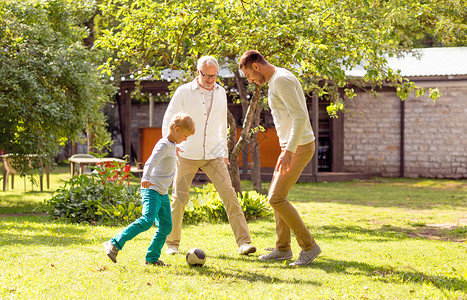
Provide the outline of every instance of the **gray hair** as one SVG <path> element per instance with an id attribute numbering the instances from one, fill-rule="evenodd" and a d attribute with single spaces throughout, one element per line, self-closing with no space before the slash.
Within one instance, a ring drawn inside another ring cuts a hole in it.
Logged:
<path id="1" fill-rule="evenodd" d="M 204 66 L 217 66 L 218 68 L 218 63 L 216 59 L 212 56 L 203 56 L 198 60 L 197 65 L 197 70 L 202 70 L 200 69 Z"/>

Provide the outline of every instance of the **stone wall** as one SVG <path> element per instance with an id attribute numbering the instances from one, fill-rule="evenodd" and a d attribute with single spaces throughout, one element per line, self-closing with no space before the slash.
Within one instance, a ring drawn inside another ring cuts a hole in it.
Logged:
<path id="1" fill-rule="evenodd" d="M 438 86 L 442 95 L 434 104 L 428 97 L 419 98 L 411 97 L 406 103 L 405 157 L 405 173 L 407 177 L 452 178 L 467 178 L 467 83 L 463 81 L 463 85 L 458 85 Z"/>
<path id="2" fill-rule="evenodd" d="M 438 87 L 442 95 L 434 104 L 426 95 L 417 99 L 413 94 L 405 100 L 405 177 L 447 178 L 467 178 L 467 83 L 463 81 L 440 81 L 442 82 L 418 83 L 425 86 L 428 92 L 429 87 Z M 344 130 L 344 167 L 346 171 L 369 172 L 378 172 L 387 177 L 399 177 L 400 159 L 400 117 L 401 107 L 399 99 L 394 92 L 381 92 L 379 99 L 369 93 L 362 93 L 355 98 L 346 102 L 347 111 L 345 115 Z"/>
<path id="3" fill-rule="evenodd" d="M 390 92 L 381 92 L 378 98 L 368 93 L 360 93 L 357 97 L 346 101 L 346 112 L 344 116 L 344 170 L 351 172 L 371 172 L 380 173 L 384 176 L 391 177 L 398 176 L 399 172 L 400 158 L 400 101 L 394 93 Z"/>

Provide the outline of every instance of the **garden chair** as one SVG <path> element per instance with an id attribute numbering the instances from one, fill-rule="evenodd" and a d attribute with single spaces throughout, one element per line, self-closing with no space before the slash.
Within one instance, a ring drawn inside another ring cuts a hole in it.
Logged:
<path id="1" fill-rule="evenodd" d="M 97 171 L 99 174 L 108 176 L 104 179 L 110 181 L 117 181 L 118 179 L 120 186 L 122 183 L 122 181 L 126 180 L 129 187 L 130 183 L 130 171 L 131 165 L 127 164 L 123 166 L 123 172 L 122 169 L 121 165 L 122 166 L 119 162 L 109 161 L 105 161 L 107 162 L 102 162 L 96 163 L 96 166 L 98 166 Z"/>
<path id="2" fill-rule="evenodd" d="M 19 174 L 17 170 L 12 167 L 12 163 L 11 158 L 9 158 L 7 153 L 7 155 L 3 155 L 3 191 L 7 191 L 8 189 L 8 181 L 10 174 L 11 176 L 11 189 L 14 189 L 14 175 Z M 49 189 L 50 185 L 49 169 L 49 165 L 45 167 L 46 175 L 47 189 Z M 41 167 L 39 176 L 40 178 L 40 190 L 43 191 L 43 167 Z M 26 177 L 24 177 L 24 189 L 26 192 Z"/>
<path id="3" fill-rule="evenodd" d="M 127 163 L 124 167 L 123 171 L 121 175 L 118 180 L 119 180 L 119 184 L 121 185 L 123 180 L 126 180 L 127 182 L 127 186 L 130 186 L 130 172 L 131 166 L 128 164 Z"/>
<path id="4" fill-rule="evenodd" d="M 119 162 L 109 161 L 103 161 L 105 162 L 100 162 L 96 163 L 97 169 L 98 174 L 108 176 L 104 179 L 106 180 L 111 181 L 117 181 L 119 178 L 119 171 L 121 167 L 120 163 Z"/>
<path id="5" fill-rule="evenodd" d="M 13 168 L 11 164 L 11 160 L 7 157 L 4 157 L 3 160 L 3 191 L 7 191 L 8 189 L 8 181 L 10 174 L 11 176 L 11 188 L 14 189 L 14 175 L 17 174 L 17 171 Z"/>

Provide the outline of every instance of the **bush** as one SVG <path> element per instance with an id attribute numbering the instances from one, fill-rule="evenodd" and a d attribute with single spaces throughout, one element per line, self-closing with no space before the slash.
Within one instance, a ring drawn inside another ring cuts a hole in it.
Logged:
<path id="1" fill-rule="evenodd" d="M 82 175 L 73 177 L 60 188 L 50 200 L 46 201 L 47 209 L 51 215 L 57 218 L 64 218 L 76 223 L 86 222 L 91 223 L 114 224 L 128 224 L 140 217 L 142 212 L 140 189 L 134 189 L 130 187 L 122 186 L 113 181 L 105 180 L 110 175 L 105 173 L 94 173 L 90 176 Z M 184 222 L 188 224 L 196 224 L 202 222 L 227 222 L 228 220 L 224 205 L 213 185 L 209 183 L 201 188 L 195 188 L 196 194 L 191 197 L 184 215 Z M 268 204 L 267 197 L 254 191 L 245 191 L 238 195 L 239 202 L 247 220 L 262 218 L 272 215 L 272 211 Z"/>
<path id="2" fill-rule="evenodd" d="M 74 176 L 61 187 L 50 200 L 46 201 L 49 213 L 55 217 L 68 219 L 72 222 L 82 223 L 81 222 L 97 223 L 124 224 L 129 223 L 136 219 L 141 215 L 142 207 L 140 192 L 139 188 L 135 190 L 124 185 L 120 185 L 113 181 L 105 180 L 109 174 L 101 174 L 97 173 L 90 176 L 84 175 Z"/>
<path id="3" fill-rule="evenodd" d="M 247 220 L 264 218 L 273 215 L 273 212 L 271 208 L 268 204 L 268 200 L 266 196 L 255 191 L 244 191 L 240 194 L 238 194 L 239 201 L 245 216 Z"/>
<path id="4" fill-rule="evenodd" d="M 213 185 L 210 183 L 200 188 L 195 188 L 196 195 L 191 197 L 184 214 L 184 222 L 188 224 L 194 224 L 202 222 L 227 222 L 228 220 L 224 205 Z M 272 210 L 267 206 L 268 202 L 267 197 L 254 191 L 245 191 L 238 195 L 238 199 L 247 220 L 262 218 L 272 215 Z"/>

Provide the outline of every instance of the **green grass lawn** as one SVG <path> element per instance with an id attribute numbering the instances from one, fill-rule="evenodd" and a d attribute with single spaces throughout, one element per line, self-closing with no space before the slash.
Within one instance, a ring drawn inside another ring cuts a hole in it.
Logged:
<path id="1" fill-rule="evenodd" d="M 151 229 L 127 243 L 118 256 L 118 263 L 114 264 L 105 256 L 102 243 L 120 231 L 123 227 L 80 225 L 54 220 L 45 215 L 31 214 L 43 212 L 43 201 L 51 197 L 53 191 L 61 185 L 60 179 L 69 179 L 69 167 L 60 167 L 51 175 L 51 189 L 40 193 L 37 185 L 31 192 L 31 184 L 27 182 L 25 194 L 23 178 L 16 179 L 14 190 L 0 193 L 0 299 L 45 299 L 49 298 L 130 299 L 379 299 L 467 299 L 467 181 L 415 179 L 379 179 L 339 183 L 319 183 L 297 184 L 289 196 L 324 252 L 308 267 L 294 268 L 283 262 L 262 262 L 256 258 L 275 243 L 275 226 L 273 218 L 249 222 L 249 228 L 258 252 L 247 257 L 239 256 L 229 224 L 205 224 L 184 226 L 180 251 L 184 253 L 193 247 L 201 247 L 208 255 L 207 264 L 201 268 L 188 267 L 183 254 L 169 257 L 162 253 L 161 259 L 173 266 L 166 268 L 143 266 L 145 251 L 155 231 Z M 300 251 L 294 239 L 292 245 L 295 259 Z M 244 190 L 252 186 L 250 182 L 242 182 Z"/>

